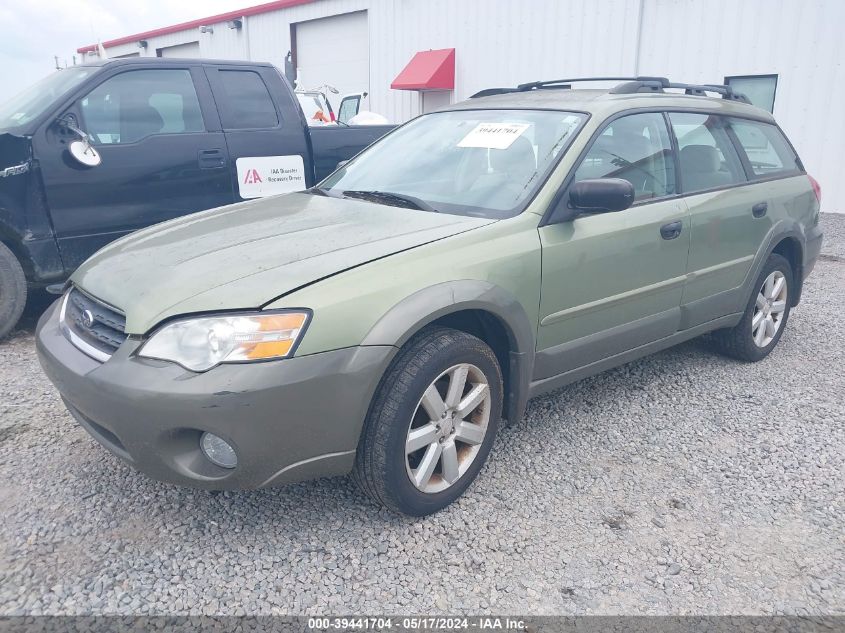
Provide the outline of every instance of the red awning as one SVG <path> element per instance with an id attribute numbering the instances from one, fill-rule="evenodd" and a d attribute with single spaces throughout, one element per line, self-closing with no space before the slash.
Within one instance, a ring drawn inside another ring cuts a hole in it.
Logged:
<path id="1" fill-rule="evenodd" d="M 391 84 L 391 88 L 401 90 L 453 90 L 455 81 L 455 48 L 423 51 L 417 52 Z"/>

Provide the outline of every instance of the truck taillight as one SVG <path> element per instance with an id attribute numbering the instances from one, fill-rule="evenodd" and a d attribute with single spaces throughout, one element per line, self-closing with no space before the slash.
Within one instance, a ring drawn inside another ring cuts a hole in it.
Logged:
<path id="1" fill-rule="evenodd" d="M 821 189 L 820 185 L 817 180 L 808 174 L 808 178 L 811 184 L 813 190 L 819 204 L 821 200 Z"/>
<path id="2" fill-rule="evenodd" d="M 336 122 L 336 118 L 334 112 L 332 111 L 330 111 L 330 116 L 331 122 Z"/>

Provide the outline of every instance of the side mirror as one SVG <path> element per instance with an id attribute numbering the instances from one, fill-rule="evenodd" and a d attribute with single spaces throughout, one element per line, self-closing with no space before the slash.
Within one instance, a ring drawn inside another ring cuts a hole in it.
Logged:
<path id="1" fill-rule="evenodd" d="M 77 135 L 80 138 L 71 142 L 68 146 L 68 150 L 71 156 L 79 163 L 87 167 L 95 167 L 101 164 L 101 157 L 98 152 L 91 144 L 91 139 L 89 135 L 75 125 L 75 118 L 71 115 L 67 115 L 56 120 L 59 126 Z"/>
<path id="2" fill-rule="evenodd" d="M 101 164 L 102 160 L 100 155 L 96 149 L 86 139 L 73 141 L 68 145 L 68 150 L 71 156 L 79 163 L 87 167 L 95 167 Z"/>
<path id="3" fill-rule="evenodd" d="M 635 193 L 632 183 L 627 180 L 618 178 L 603 178 L 577 181 L 570 189 L 569 196 L 569 204 L 575 210 L 595 212 L 614 212 L 626 210 L 634 203 Z"/>

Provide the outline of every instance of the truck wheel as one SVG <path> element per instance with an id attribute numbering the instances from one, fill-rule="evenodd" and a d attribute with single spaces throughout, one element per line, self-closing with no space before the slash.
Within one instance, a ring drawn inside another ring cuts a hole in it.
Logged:
<path id="1" fill-rule="evenodd" d="M 755 362 L 763 359 L 772 351 L 779 341 L 787 324 L 790 311 L 791 292 L 793 287 L 793 273 L 789 260 L 778 254 L 771 254 L 757 280 L 751 297 L 741 320 L 734 328 L 716 331 L 713 338 L 717 350 L 724 354 L 744 361 Z"/>
<path id="2" fill-rule="evenodd" d="M 482 340 L 461 331 L 439 327 L 429 327 L 421 331 L 402 348 L 383 377 L 368 414 L 357 452 L 353 476 L 360 488 L 375 501 L 397 512 L 414 516 L 424 516 L 442 509 L 460 496 L 474 480 L 484 463 L 492 446 L 502 411 L 503 387 L 502 375 L 494 353 Z"/>
<path id="3" fill-rule="evenodd" d="M 25 306 L 27 295 L 27 285 L 24 272 L 18 260 L 5 244 L 0 243 L 0 339 L 4 338 L 18 322 Z"/>

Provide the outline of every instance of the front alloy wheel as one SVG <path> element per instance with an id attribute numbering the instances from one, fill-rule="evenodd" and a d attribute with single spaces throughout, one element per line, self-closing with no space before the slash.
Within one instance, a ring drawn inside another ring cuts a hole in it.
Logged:
<path id="1" fill-rule="evenodd" d="M 408 429 L 406 444 L 406 471 L 415 487 L 425 493 L 435 493 L 446 489 L 458 481 L 466 472 L 476 457 L 486 434 L 491 408 L 491 395 L 487 378 L 481 370 L 474 365 L 462 363 L 449 368 L 430 384 L 417 406 Z"/>
<path id="2" fill-rule="evenodd" d="M 428 515 L 449 505 L 468 488 L 480 471 L 492 446 L 503 407 L 503 379 L 496 355 L 482 340 L 465 332 L 443 327 L 429 326 L 419 332 L 401 348 L 382 379 L 373 399 L 358 447 L 353 476 L 360 488 L 374 500 L 395 511 L 414 516 Z"/>

